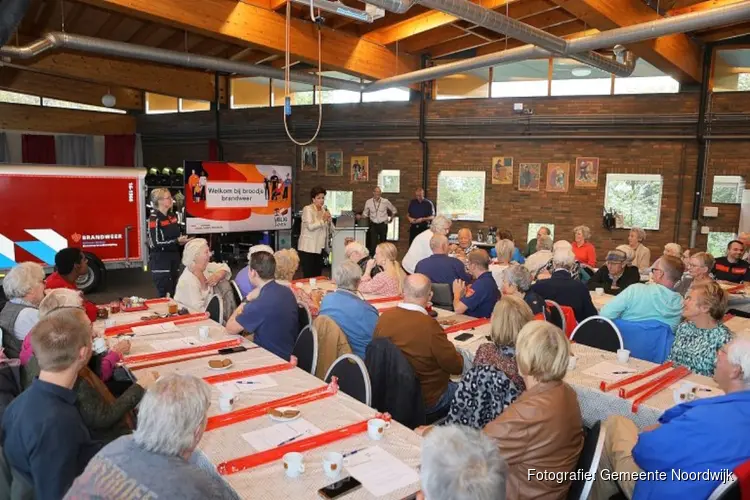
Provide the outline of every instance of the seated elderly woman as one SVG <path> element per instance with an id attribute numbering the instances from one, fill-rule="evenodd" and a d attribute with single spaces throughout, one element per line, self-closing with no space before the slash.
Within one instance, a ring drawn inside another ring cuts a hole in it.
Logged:
<path id="1" fill-rule="evenodd" d="M 498 286 L 498 289 L 502 289 L 503 273 L 510 266 L 514 248 L 514 244 L 511 240 L 503 239 L 496 242 L 495 248 L 497 257 L 490 265 L 489 269 Z"/>
<path id="2" fill-rule="evenodd" d="M 590 229 L 586 226 L 581 225 L 574 228 L 574 243 L 571 247 L 577 261 L 582 265 L 593 269 L 596 268 L 597 263 L 596 250 L 594 246 L 590 243 L 591 233 Z"/>
<path id="3" fill-rule="evenodd" d="M 360 283 L 359 290 L 362 293 L 389 296 L 401 295 L 403 292 L 403 285 L 406 275 L 401 265 L 397 260 L 397 250 L 394 244 L 389 242 L 380 243 L 376 248 L 375 258 L 368 261 L 364 274 Z M 380 266 L 384 271 L 371 278 L 371 272 L 376 265 Z"/>
<path id="4" fill-rule="evenodd" d="M 685 320 L 678 325 L 669 359 L 680 365 L 686 366 L 693 372 L 710 377 L 713 376 L 716 363 L 717 351 L 732 339 L 732 333 L 721 321 L 726 312 L 728 305 L 728 295 L 719 284 L 713 281 L 702 281 L 694 284 L 688 291 L 683 303 L 683 316 Z"/>
<path id="5" fill-rule="evenodd" d="M 535 275 L 533 275 L 535 280 L 544 279 L 548 279 L 554 270 L 553 258 L 550 258 L 546 265 L 539 269 Z M 572 250 L 572 245 L 567 240 L 558 240 L 553 245 L 553 253 L 559 250 L 565 249 Z M 581 266 L 577 260 L 575 260 L 570 271 L 573 279 L 580 280 Z"/>
<path id="6" fill-rule="evenodd" d="M 528 256 L 524 265 L 532 274 L 536 274 L 541 268 L 545 266 L 552 257 L 553 242 L 551 237 L 547 235 L 542 235 L 537 238 L 536 251 L 532 254 Z"/>
<path id="7" fill-rule="evenodd" d="M 569 344 L 561 329 L 545 321 L 531 321 L 522 328 L 516 339 L 516 358 L 520 374 L 526 384 L 526 390 L 502 413 L 484 428 L 484 432 L 495 441 L 501 456 L 506 460 L 509 470 L 506 492 L 506 498 L 565 498 L 571 483 L 569 479 L 560 481 L 553 478 L 557 474 L 568 473 L 574 469 L 583 446 L 583 423 L 577 397 L 575 391 L 563 381 L 569 363 Z M 529 472 L 533 469 L 549 473 L 550 477 L 539 479 Z"/>
<path id="8" fill-rule="evenodd" d="M 465 261 L 470 253 L 477 248 L 473 243 L 473 236 L 471 230 L 467 228 L 463 228 L 458 231 L 458 243 L 450 245 L 449 250 L 451 254 L 463 261 Z"/>
<path id="9" fill-rule="evenodd" d="M 681 279 L 674 285 L 674 290 L 684 297 L 692 286 L 713 281 L 711 270 L 716 262 L 711 254 L 704 252 L 699 252 L 691 255 L 687 260 L 685 265 L 687 273 L 684 273 Z"/>
<path id="10" fill-rule="evenodd" d="M 202 238 L 192 240 L 185 245 L 182 261 L 185 268 L 179 279 L 176 287 L 174 300 L 194 311 L 205 311 L 212 295 L 216 293 L 215 288 L 218 283 L 228 278 L 231 272 L 227 264 L 210 263 L 211 251 L 206 240 Z"/>
<path id="11" fill-rule="evenodd" d="M 178 498 L 188 500 L 207 498 L 223 500 L 238 500 L 237 494 L 218 476 L 206 472 L 189 460 L 204 432 L 211 398 L 211 387 L 202 380 L 191 375 L 169 374 L 160 378 L 147 393 L 139 409 L 139 422 L 133 436 L 122 437 L 103 448 L 91 460 L 81 476 L 76 479 L 68 493 L 68 498 L 121 498 L 111 496 L 112 485 L 133 484 L 143 498 Z"/>
<path id="12" fill-rule="evenodd" d="M 292 280 L 299 267 L 300 259 L 296 250 L 292 249 L 283 249 L 276 252 L 274 256 L 276 263 L 275 279 L 277 283 L 289 286 L 298 302 L 304 304 L 308 309 L 313 319 L 317 317 L 319 313 L 320 304 L 323 297 L 323 292 L 319 290 L 315 290 L 309 293 L 302 289 L 291 285 Z M 258 294 L 254 290 L 248 298 L 250 300 Z"/>
<path id="13" fill-rule="evenodd" d="M 525 267 L 517 263 L 514 263 L 506 269 L 503 275 L 503 281 L 500 289 L 503 297 L 508 296 L 516 296 L 522 299 L 528 305 L 535 316 L 541 315 L 540 319 L 544 319 L 545 309 L 545 301 L 540 295 L 530 290 L 532 282 L 531 274 Z"/>
<path id="14" fill-rule="evenodd" d="M 495 306 L 491 318 L 491 334 L 492 342 L 483 344 L 477 349 L 473 363 L 474 366 L 481 365 L 490 365 L 505 373 L 517 387 L 519 391 L 525 390 L 525 384 L 519 373 L 515 357 L 515 346 L 518 333 L 526 324 L 534 319 L 532 311 L 522 298 L 515 295 L 504 295 Z"/>
<path id="15" fill-rule="evenodd" d="M 628 240 L 628 245 L 634 253 L 632 261 L 632 265 L 638 268 L 641 274 L 647 274 L 651 263 L 651 256 L 650 249 L 643 244 L 646 238 L 646 233 L 641 227 L 632 227 L 629 233 Z"/>
<path id="16" fill-rule="evenodd" d="M 273 254 L 273 250 L 269 245 L 253 245 L 249 251 L 247 257 L 248 265 L 241 269 L 235 276 L 235 282 L 240 290 L 241 296 L 246 297 L 252 292 L 254 288 L 250 282 L 249 277 L 249 273 L 250 265 L 249 267 L 250 257 L 257 252 L 265 252 Z"/>
<path id="17" fill-rule="evenodd" d="M 18 358 L 20 354 L 22 343 L 33 327 L 39 320 L 38 307 L 44 297 L 45 287 L 45 274 L 43 268 L 38 264 L 30 262 L 24 262 L 12 268 L 5 277 L 3 281 L 3 290 L 8 300 L 0 313 L 0 328 L 2 328 L 2 345 L 6 356 L 10 358 Z"/>
<path id="18" fill-rule="evenodd" d="M 606 264 L 599 269 L 591 278 L 587 284 L 589 290 L 595 290 L 598 288 L 603 288 L 606 294 L 616 295 L 629 286 L 640 282 L 640 274 L 636 266 L 627 266 L 627 253 L 617 249 L 607 253 Z"/>
<path id="19" fill-rule="evenodd" d="M 525 259 L 523 255 L 520 251 L 515 245 L 514 239 L 513 235 L 511 231 L 506 229 L 502 229 L 497 232 L 497 240 L 507 239 L 514 243 L 514 250 L 511 259 L 512 262 L 516 262 L 520 264 L 525 264 Z"/>

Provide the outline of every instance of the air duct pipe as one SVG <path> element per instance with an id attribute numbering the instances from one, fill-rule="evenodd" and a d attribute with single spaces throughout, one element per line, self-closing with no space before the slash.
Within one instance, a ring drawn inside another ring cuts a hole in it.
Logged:
<path id="1" fill-rule="evenodd" d="M 681 15 L 622 28 L 613 29 L 597 34 L 566 42 L 566 52 L 600 49 L 625 44 L 630 44 L 663 36 L 693 30 L 709 28 L 750 19 L 750 0 L 741 3 L 712 10 Z M 424 69 L 376 81 L 366 86 L 365 91 L 369 92 L 391 87 L 408 85 L 481 68 L 521 61 L 526 59 L 551 57 L 557 55 L 533 45 L 529 45 L 495 53 L 462 60 L 456 62 Z M 624 54 L 626 65 L 634 64 L 634 56 L 628 52 Z"/>
<path id="2" fill-rule="evenodd" d="M 128 58 L 189 68 L 213 71 L 221 73 L 263 77 L 273 79 L 284 80 L 284 70 L 224 59 L 131 44 L 57 32 L 51 32 L 43 38 L 24 46 L 3 46 L 0 50 L 0 57 L 7 57 L 13 59 L 31 59 L 51 49 L 66 49 L 114 57 Z M 322 77 L 323 87 L 359 92 L 362 87 L 359 83 L 332 78 Z M 315 86 L 318 85 L 318 76 L 310 74 L 290 71 L 291 81 Z"/>

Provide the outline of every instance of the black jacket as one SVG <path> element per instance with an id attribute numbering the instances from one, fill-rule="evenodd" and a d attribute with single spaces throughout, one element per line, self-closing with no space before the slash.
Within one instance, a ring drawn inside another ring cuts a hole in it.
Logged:
<path id="1" fill-rule="evenodd" d="M 387 338 L 375 338 L 367 348 L 365 363 L 370 376 L 372 391 L 372 406 L 381 412 L 388 412 L 395 420 L 412 429 L 425 424 L 426 417 L 420 383 L 411 366 L 399 349 Z"/>
<path id="2" fill-rule="evenodd" d="M 629 286 L 640 282 L 640 274 L 637 268 L 633 266 L 625 266 L 623 273 L 617 283 L 617 288 L 612 290 L 612 280 L 609 274 L 609 270 L 605 264 L 591 277 L 587 284 L 589 290 L 593 291 L 597 288 L 603 288 L 606 294 L 616 295 Z"/>
<path id="3" fill-rule="evenodd" d="M 155 209 L 148 218 L 148 245 L 151 252 L 179 252 L 179 247 L 178 239 L 181 234 L 181 229 L 176 216 L 172 213 L 166 215 Z"/>
<path id="4" fill-rule="evenodd" d="M 562 306 L 570 306 L 574 311 L 576 319 L 579 323 L 587 318 L 599 314 L 593 304 L 589 290 L 582 282 L 574 279 L 568 271 L 564 270 L 557 270 L 552 274 L 551 278 L 537 281 L 530 289 L 540 295 L 543 299 L 555 301 Z"/>

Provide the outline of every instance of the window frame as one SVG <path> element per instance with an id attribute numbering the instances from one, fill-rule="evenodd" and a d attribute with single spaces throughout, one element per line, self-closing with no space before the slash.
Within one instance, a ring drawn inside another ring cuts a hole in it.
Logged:
<path id="1" fill-rule="evenodd" d="M 536 236 L 537 231 L 538 233 L 538 228 L 543 226 L 550 229 L 550 236 L 554 242 L 555 228 L 555 223 L 549 223 L 529 222 L 527 225 L 527 238 L 526 243 L 537 237 Z M 532 226 L 536 226 L 537 228 L 536 230 L 532 232 L 531 229 Z"/>
<path id="2" fill-rule="evenodd" d="M 400 189 L 400 173 L 401 173 L 400 169 L 382 169 L 378 174 L 377 184 L 381 189 L 382 193 L 393 193 L 397 194 L 401 192 Z M 382 179 L 386 176 L 391 177 L 398 177 L 398 186 L 397 190 L 386 190 Z"/>
<path id="3" fill-rule="evenodd" d="M 438 174 L 437 180 L 436 199 L 436 214 L 448 216 L 453 221 L 476 222 L 484 222 L 486 206 L 486 194 L 487 188 L 486 184 L 487 180 L 486 171 L 482 170 L 441 170 Z M 455 177 L 478 178 L 482 178 L 482 197 L 479 212 L 481 218 L 454 217 L 454 212 L 447 213 L 441 209 L 440 196 L 441 189 L 440 186 L 440 180 L 442 175 L 447 175 Z"/>
<path id="4" fill-rule="evenodd" d="M 659 230 L 661 223 L 661 213 L 664 191 L 664 177 L 660 174 L 642 174 L 620 173 L 607 173 L 605 179 L 605 190 L 604 207 L 606 211 L 614 208 L 608 203 L 609 193 L 609 186 L 610 180 L 617 181 L 640 181 L 644 182 L 651 181 L 659 181 L 660 185 L 659 201 L 657 206 L 656 221 L 656 227 L 641 227 L 645 230 Z M 630 229 L 636 226 L 627 225 L 623 216 L 623 224 L 622 229 Z"/>
<path id="5" fill-rule="evenodd" d="M 746 185 L 744 177 L 739 175 L 714 175 L 712 181 L 711 203 L 714 204 L 737 205 L 741 205 L 744 190 Z M 724 187 L 734 187 L 736 196 L 736 201 L 731 202 L 717 201 L 714 199 L 714 195 L 717 184 Z"/>
<path id="6" fill-rule="evenodd" d="M 329 196 L 333 193 L 351 193 L 352 197 L 352 203 L 349 209 L 339 211 L 338 213 L 335 213 L 331 204 L 327 201 L 326 203 L 330 210 L 332 217 L 338 217 L 344 212 L 349 212 L 353 211 L 354 203 L 354 190 L 327 190 L 326 198 L 330 200 Z"/>

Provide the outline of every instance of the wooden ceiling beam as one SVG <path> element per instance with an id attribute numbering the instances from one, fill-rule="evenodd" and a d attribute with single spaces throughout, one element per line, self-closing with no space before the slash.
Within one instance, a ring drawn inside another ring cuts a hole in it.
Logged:
<path id="1" fill-rule="evenodd" d="M 266 50 L 281 52 L 285 50 L 285 17 L 271 10 L 248 3 L 224 0 L 82 0 L 88 4 L 154 22 L 166 24 L 179 29 L 184 29 L 239 45 L 251 45 Z M 348 73 L 378 79 L 418 69 L 419 65 L 417 58 L 407 55 L 398 56 L 388 49 L 379 44 L 324 27 L 322 31 L 323 46 L 322 55 L 324 65 Z M 318 60 L 317 27 L 312 23 L 293 18 L 291 29 L 291 53 L 301 60 L 312 62 Z"/>
<path id="2" fill-rule="evenodd" d="M 730 5 L 744 1 L 745 0 L 710 0 L 683 7 L 671 9 L 667 12 L 667 16 L 670 17 L 696 12 L 711 10 L 716 8 Z"/>
<path id="3" fill-rule="evenodd" d="M 728 28 L 721 28 L 698 33 L 696 35 L 702 42 L 709 43 L 716 42 L 744 36 L 750 34 L 750 23 L 741 23 Z"/>
<path id="4" fill-rule="evenodd" d="M 99 29 L 96 33 L 94 37 L 101 38 L 109 38 L 112 32 L 116 30 L 118 26 L 123 22 L 123 18 L 120 14 L 114 13 L 110 13 L 107 19 L 103 25 Z"/>
<path id="5" fill-rule="evenodd" d="M 412 54 L 419 53 L 432 46 L 466 36 L 465 32 L 458 28 L 448 25 L 422 33 L 398 43 L 399 50 L 402 50 Z"/>
<path id="6" fill-rule="evenodd" d="M 51 133 L 90 134 L 98 135 L 115 134 L 132 134 L 136 132 L 136 120 L 134 116 L 100 112 L 16 104 L 0 103 L 0 129 L 39 131 Z"/>
<path id="7" fill-rule="evenodd" d="M 685 34 L 677 34 L 627 46 L 635 54 L 667 74 L 682 82 L 698 82 L 702 79 L 701 48 Z M 614 28 L 639 24 L 663 18 L 644 2 L 631 0 L 552 0 L 557 4 L 586 23 L 590 27 L 605 31 Z"/>

